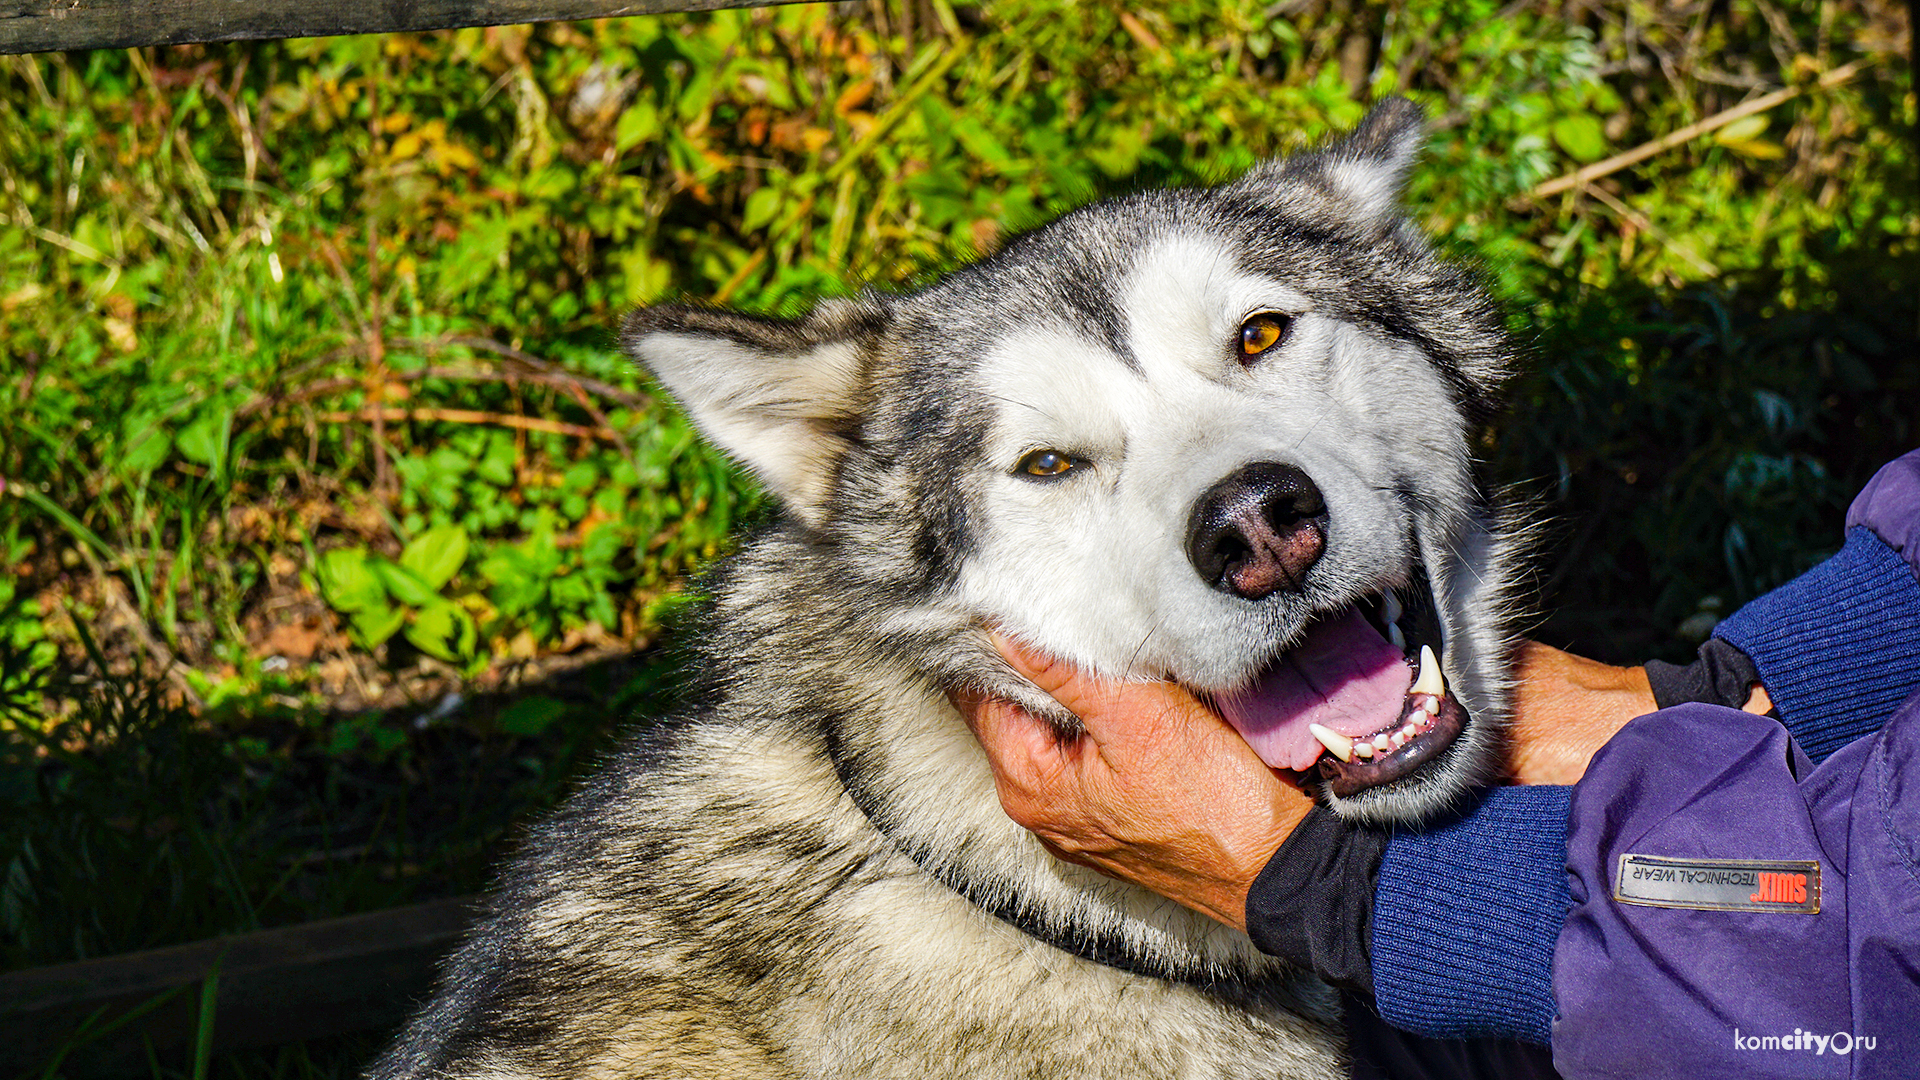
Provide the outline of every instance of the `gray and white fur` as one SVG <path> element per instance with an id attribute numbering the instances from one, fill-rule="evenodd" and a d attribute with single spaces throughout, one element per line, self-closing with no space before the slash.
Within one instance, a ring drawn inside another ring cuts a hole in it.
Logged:
<path id="1" fill-rule="evenodd" d="M 372 1071 L 374 1078 L 1342 1076 L 1338 1007 L 1326 986 L 1257 952 L 1245 935 L 1135 887 L 1056 860 L 1001 812 L 988 766 L 946 694 L 964 686 L 1014 699 L 1071 732 L 1076 719 L 997 659 L 983 626 L 1110 677 L 1178 680 L 1204 695 L 1232 690 L 1291 645 L 1310 618 L 1419 581 L 1432 591 L 1450 687 L 1474 719 L 1443 755 L 1414 776 L 1331 803 L 1357 820 L 1417 820 L 1486 781 L 1496 765 L 1508 641 L 1501 605 L 1513 543 L 1472 473 L 1467 434 L 1489 411 L 1514 355 L 1498 314 L 1469 274 L 1439 258 L 1396 205 L 1423 134 L 1416 106 L 1385 102 L 1342 142 L 1260 166 L 1223 187 L 1143 192 L 1082 207 L 921 290 L 824 301 L 794 321 L 670 304 L 630 315 L 621 338 L 714 441 L 777 495 L 784 512 L 709 574 L 690 706 L 643 732 L 529 837 L 431 1000 Z M 1306 473 L 1324 496 L 1324 551 L 1299 580 L 1253 602 L 1201 579 L 1185 547 L 1196 497 L 1246 462 L 1279 462 Z M 1288 336 L 1254 364 L 1234 352 L 1237 327 L 1256 311 L 1284 313 Z M 1019 463 L 1046 448 L 1076 463 L 1059 478 L 1023 474 Z"/>

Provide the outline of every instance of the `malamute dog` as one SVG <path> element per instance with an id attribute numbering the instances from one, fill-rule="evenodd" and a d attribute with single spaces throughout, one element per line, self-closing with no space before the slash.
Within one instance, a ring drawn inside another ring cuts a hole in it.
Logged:
<path id="1" fill-rule="evenodd" d="M 1071 734 L 1078 721 L 997 659 L 983 626 L 1110 677 L 1177 680 L 1215 703 L 1272 766 L 1299 771 L 1341 815 L 1370 823 L 1416 819 L 1463 795 L 1495 770 L 1508 641 L 1499 612 L 1510 540 L 1470 469 L 1469 430 L 1487 411 L 1514 354 L 1498 314 L 1469 274 L 1441 260 L 1396 208 L 1403 177 L 1423 139 L 1420 110 L 1397 99 L 1379 106 L 1345 139 L 1210 189 L 1148 191 L 1081 208 L 920 290 L 825 301 L 793 321 L 669 304 L 629 316 L 622 341 L 718 443 L 776 494 L 784 513 L 711 574 L 692 705 L 641 735 L 529 839 L 432 1000 L 373 1071 L 377 1078 L 1338 1076 L 1343 1055 L 1335 997 L 1320 983 L 1257 952 L 1244 935 L 1136 888 L 1056 860 L 1001 812 L 987 764 L 946 694 L 963 686 L 1017 700 Z"/>

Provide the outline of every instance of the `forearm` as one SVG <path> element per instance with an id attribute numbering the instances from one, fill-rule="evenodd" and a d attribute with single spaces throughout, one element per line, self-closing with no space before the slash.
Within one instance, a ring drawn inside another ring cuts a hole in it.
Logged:
<path id="1" fill-rule="evenodd" d="M 1546 1044 L 1554 1011 L 1551 974 L 1555 942 L 1567 911 L 1567 786 L 1496 788 L 1468 813 L 1422 832 L 1388 834 L 1344 826 L 1323 809 L 1314 811 L 1257 878 L 1247 900 L 1247 931 L 1262 949 L 1312 969 L 1336 984 L 1373 995 L 1382 1018 L 1404 1030 L 1439 1038 L 1502 1036 Z"/>

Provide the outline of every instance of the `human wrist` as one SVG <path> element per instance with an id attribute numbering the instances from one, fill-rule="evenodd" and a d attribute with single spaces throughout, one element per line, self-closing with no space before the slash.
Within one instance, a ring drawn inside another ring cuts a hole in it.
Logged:
<path id="1" fill-rule="evenodd" d="M 1309 970 L 1335 985 L 1371 994 L 1373 978 L 1368 950 L 1368 938 L 1373 908 L 1374 884 L 1387 839 L 1386 832 L 1349 825 L 1325 808 L 1315 807 L 1299 823 L 1260 873 L 1246 899 L 1246 929 L 1258 949 Z"/>
<path id="2" fill-rule="evenodd" d="M 1583 658 L 1537 642 L 1523 641 L 1515 650 L 1513 664 L 1516 680 L 1510 734 L 1510 771 L 1522 784 L 1571 784 L 1579 780 L 1593 754 L 1629 721 L 1657 708 L 1645 672 L 1639 667 L 1618 667 Z"/>

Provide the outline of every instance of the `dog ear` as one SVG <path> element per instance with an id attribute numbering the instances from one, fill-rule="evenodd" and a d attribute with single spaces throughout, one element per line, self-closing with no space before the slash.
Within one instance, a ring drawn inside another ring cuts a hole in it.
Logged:
<path id="1" fill-rule="evenodd" d="M 1386 99 L 1372 109 L 1348 137 L 1325 150 L 1320 167 L 1326 180 L 1347 203 L 1354 219 L 1386 225 L 1396 215 L 1408 172 L 1425 141 L 1425 114 L 1422 108 L 1407 99 L 1395 97 Z"/>
<path id="2" fill-rule="evenodd" d="M 1398 209 L 1408 171 L 1425 142 L 1425 111 L 1406 98 L 1390 97 L 1377 104 L 1347 136 L 1316 151 L 1259 165 L 1236 185 L 1284 208 L 1304 198 L 1323 202 L 1314 210 L 1328 210 L 1369 232 L 1384 233 L 1399 220 Z"/>
<path id="3" fill-rule="evenodd" d="M 810 526 L 820 524 L 829 487 L 855 421 L 874 343 L 884 330 L 887 314 L 877 301 L 828 300 L 798 320 L 776 319 L 690 305 L 666 304 L 634 311 L 622 323 L 621 344 L 678 400 L 704 436 L 749 468 L 791 511 Z"/>

